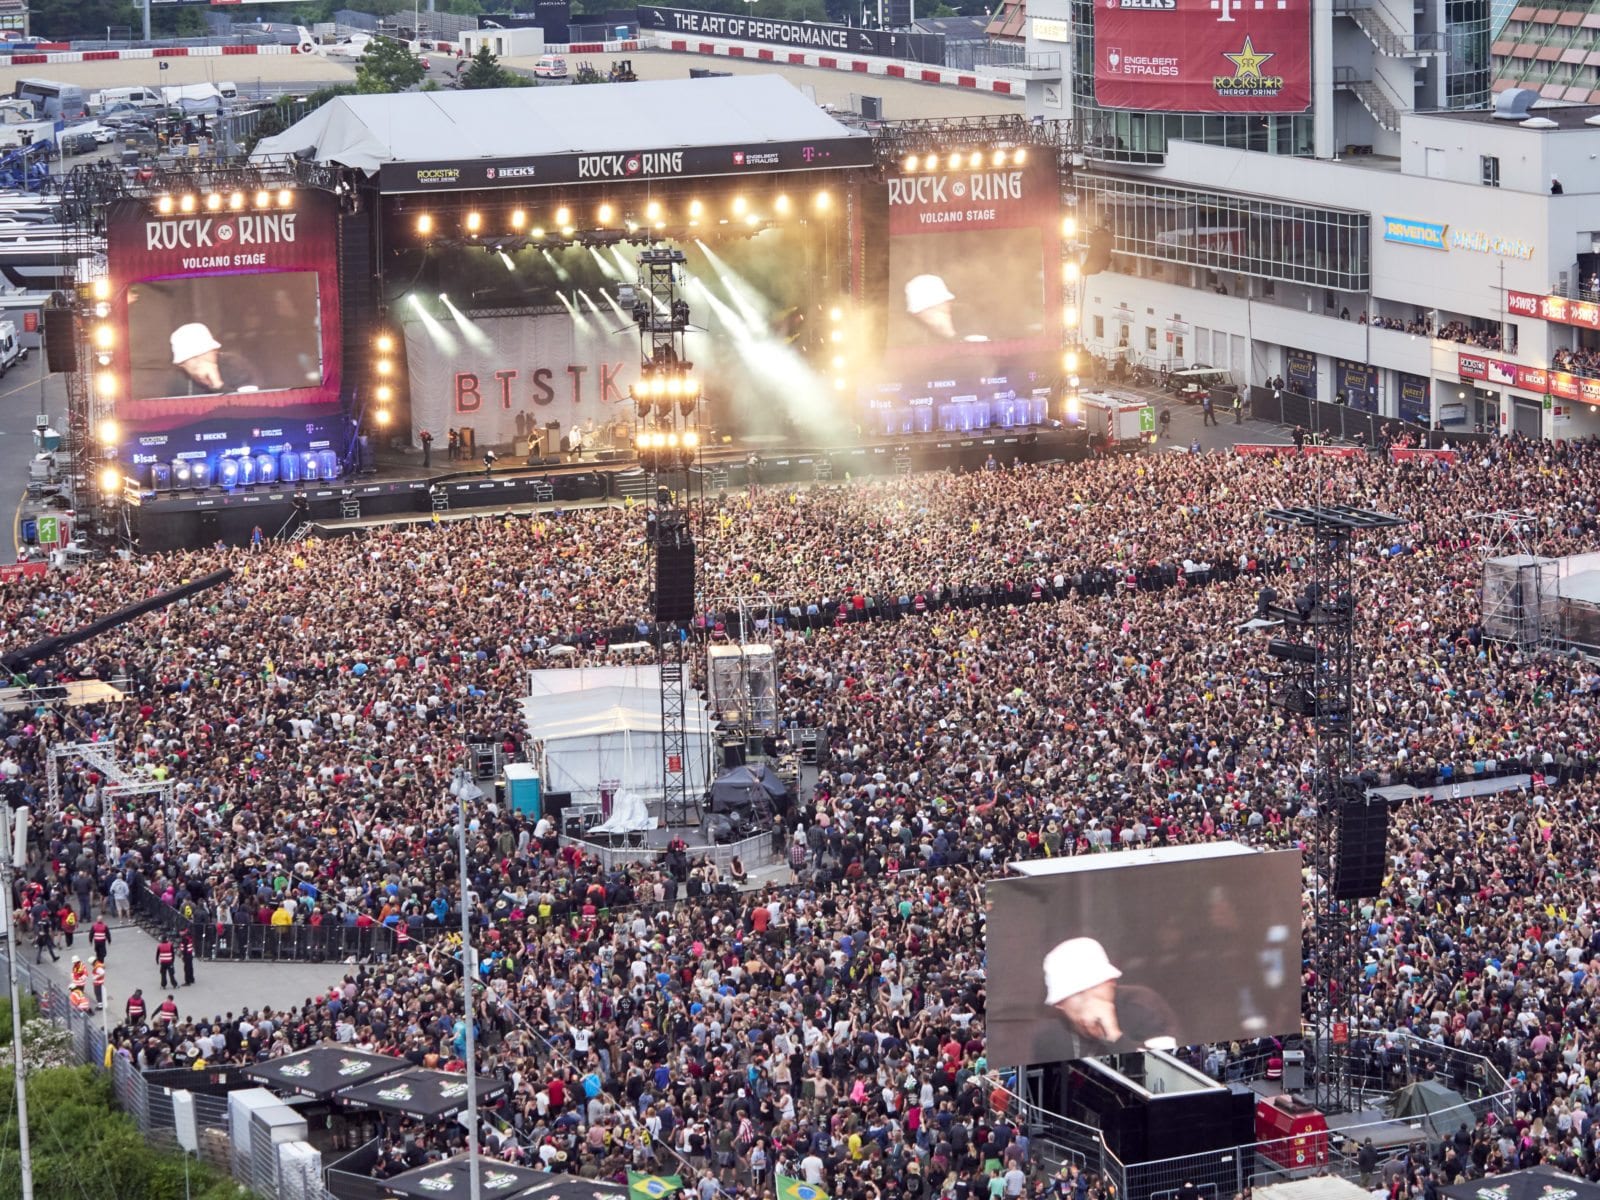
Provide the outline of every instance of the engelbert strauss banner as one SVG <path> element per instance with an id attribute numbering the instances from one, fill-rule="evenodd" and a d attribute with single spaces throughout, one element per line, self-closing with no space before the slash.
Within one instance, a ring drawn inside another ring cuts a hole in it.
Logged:
<path id="1" fill-rule="evenodd" d="M 1095 97 L 1102 107 L 1178 112 L 1237 113 L 1296 113 L 1310 107 L 1310 34 L 1311 0 L 1096 0 L 1094 7 Z"/>

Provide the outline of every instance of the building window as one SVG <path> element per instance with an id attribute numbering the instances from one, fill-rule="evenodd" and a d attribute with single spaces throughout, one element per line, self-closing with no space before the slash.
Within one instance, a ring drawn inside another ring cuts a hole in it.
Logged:
<path id="1" fill-rule="evenodd" d="M 1100 315 L 1094 315 L 1092 325 L 1092 335 L 1096 341 L 1103 341 L 1105 334 L 1104 318 Z"/>
<path id="2" fill-rule="evenodd" d="M 1157 348 L 1157 330 L 1153 327 L 1147 326 L 1145 329 L 1145 342 L 1147 352 L 1155 352 Z"/>
<path id="3" fill-rule="evenodd" d="M 1480 156 L 1481 183 L 1485 186 L 1498 188 L 1500 184 L 1500 161 L 1498 156 Z"/>

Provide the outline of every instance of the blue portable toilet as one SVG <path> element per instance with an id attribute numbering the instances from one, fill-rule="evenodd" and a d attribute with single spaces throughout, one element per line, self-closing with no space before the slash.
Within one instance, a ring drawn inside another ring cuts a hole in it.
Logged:
<path id="1" fill-rule="evenodd" d="M 542 782 L 534 764 L 519 762 L 507 763 L 504 769 L 507 793 L 507 799 L 512 811 L 537 819 L 542 815 Z"/>

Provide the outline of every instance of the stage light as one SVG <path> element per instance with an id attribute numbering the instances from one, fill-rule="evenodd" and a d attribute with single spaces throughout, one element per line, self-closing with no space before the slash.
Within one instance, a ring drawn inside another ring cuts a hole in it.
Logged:
<path id="1" fill-rule="evenodd" d="M 102 324 L 95 327 L 93 331 L 93 339 L 97 349 L 110 349 L 114 344 L 114 329 L 111 325 Z"/>
<path id="2" fill-rule="evenodd" d="M 184 194 L 179 201 L 179 208 L 182 213 L 191 213 L 195 211 L 197 203 L 196 197 L 192 194 Z"/>
<path id="3" fill-rule="evenodd" d="M 666 226 L 665 220 L 659 220 L 655 222 L 654 227 L 657 231 L 664 230 Z"/>
<path id="4" fill-rule="evenodd" d="M 745 217 L 745 223 L 749 226 L 756 226 L 759 222 L 760 219 L 756 213 L 748 213 Z"/>
<path id="5" fill-rule="evenodd" d="M 393 396 L 393 390 L 388 384 L 382 384 L 376 387 L 374 395 L 377 400 L 381 403 L 387 403 L 391 401 Z"/>
<path id="6" fill-rule="evenodd" d="M 779 194 L 774 201 L 774 206 L 775 212 L 779 215 L 787 215 L 790 211 L 790 200 L 786 194 Z"/>
<path id="7" fill-rule="evenodd" d="M 698 433 L 694 430 L 686 430 L 682 435 L 682 443 L 684 447 L 691 450 L 696 448 L 699 443 Z"/>
<path id="8" fill-rule="evenodd" d="M 104 300 L 96 303 L 93 310 L 96 317 L 102 319 L 106 318 L 110 312 L 110 304 Z"/>
<path id="9" fill-rule="evenodd" d="M 967 166 L 971 169 L 976 170 L 982 168 L 985 163 L 985 157 L 982 151 L 973 151 L 970 155 L 967 161 Z"/>
<path id="10" fill-rule="evenodd" d="M 1004 166 L 1007 160 L 1007 153 L 1002 149 L 994 151 L 991 157 L 991 162 L 994 167 L 1000 167 Z"/>
<path id="11" fill-rule="evenodd" d="M 613 206 L 609 203 L 602 203 L 597 210 L 597 217 L 599 224 L 603 226 L 608 225 L 612 222 L 615 214 Z"/>
<path id="12" fill-rule="evenodd" d="M 835 328 L 830 335 L 830 340 L 836 344 L 843 342 L 843 331 Z"/>
<path id="13" fill-rule="evenodd" d="M 561 228 L 560 233 L 565 238 L 571 238 L 575 231 L 574 227 L 570 225 L 566 225 Z"/>
<path id="14" fill-rule="evenodd" d="M 831 196 L 829 192 L 825 191 L 821 191 L 816 194 L 814 202 L 815 206 L 818 211 L 825 212 L 829 210 L 831 206 Z"/>
<path id="15" fill-rule="evenodd" d="M 386 427 L 391 423 L 392 417 L 390 410 L 386 408 L 381 408 L 374 411 L 374 423 L 380 427 Z"/>
<path id="16" fill-rule="evenodd" d="M 569 226 L 571 218 L 569 209 L 564 206 L 557 209 L 555 216 L 555 224 L 559 227 Z"/>
<path id="17" fill-rule="evenodd" d="M 104 399 L 114 399 L 118 390 L 118 380 L 116 374 L 111 371 L 105 371 L 98 374 L 96 378 L 97 393 Z"/>
<path id="18" fill-rule="evenodd" d="M 661 204 L 657 201 L 653 200 L 646 205 L 646 216 L 648 220 L 653 222 L 660 219 L 662 212 Z"/>
<path id="19" fill-rule="evenodd" d="M 1027 155 L 1027 151 L 1025 147 L 1020 147 L 1014 151 L 1012 160 L 1014 165 L 1021 166 L 1026 162 Z"/>
<path id="20" fill-rule="evenodd" d="M 169 195 L 161 195 L 157 201 L 157 208 L 160 213 L 164 215 L 171 214 L 174 210 L 174 199 Z"/>
<path id="21" fill-rule="evenodd" d="M 448 304 L 448 295 L 442 292 L 438 294 L 438 300 L 444 304 Z"/>
<path id="22" fill-rule="evenodd" d="M 1074 373 L 1078 370 L 1079 362 L 1079 358 L 1078 353 L 1074 350 L 1067 350 L 1063 356 L 1063 366 L 1065 371 L 1070 374 Z"/>
<path id="23" fill-rule="evenodd" d="M 101 301 L 110 299 L 111 284 L 109 279 L 102 276 L 93 280 L 91 284 L 91 295 L 94 300 Z"/>
<path id="24" fill-rule="evenodd" d="M 843 355 L 835 355 L 832 359 L 832 366 L 837 370 L 842 370 L 846 361 Z"/>
<path id="25" fill-rule="evenodd" d="M 374 364 L 375 371 L 378 375 L 386 377 L 392 372 L 392 362 L 388 359 L 377 359 Z"/>
<path id="26" fill-rule="evenodd" d="M 279 190 L 277 194 L 277 202 L 279 207 L 286 208 L 291 206 L 295 195 L 291 189 L 285 188 Z"/>
<path id="27" fill-rule="evenodd" d="M 736 195 L 732 202 L 732 211 L 734 215 L 742 215 L 746 212 L 748 207 L 746 198 L 742 195 Z"/>
<path id="28" fill-rule="evenodd" d="M 846 386 L 846 381 L 841 377 L 836 377 L 833 381 L 834 388 L 838 391 L 843 391 Z"/>
<path id="29" fill-rule="evenodd" d="M 843 316 L 843 311 L 842 307 L 836 305 L 831 308 L 829 312 L 830 321 L 837 323 L 841 321 Z"/>
<path id="30" fill-rule="evenodd" d="M 113 466 L 106 466 L 100 471 L 99 482 L 101 491 L 108 495 L 116 493 L 122 487 L 122 475 L 119 469 Z"/>
<path id="31" fill-rule="evenodd" d="M 932 172 L 938 170 L 940 165 L 940 159 L 937 154 L 931 153 L 926 156 L 924 162 L 924 166 L 927 171 Z"/>
<path id="32" fill-rule="evenodd" d="M 679 434 L 675 431 L 665 434 L 665 444 L 667 448 L 676 449 L 679 442 Z"/>
<path id="33" fill-rule="evenodd" d="M 222 207 L 223 201 L 223 197 L 218 193 L 211 193 L 207 195 L 205 203 L 206 207 L 209 211 L 217 211 Z"/>
<path id="34" fill-rule="evenodd" d="M 907 156 L 903 162 L 903 171 L 909 174 L 917 171 L 919 164 L 919 159 L 917 155 L 913 154 Z"/>
<path id="35" fill-rule="evenodd" d="M 482 215 L 474 210 L 466 214 L 465 221 L 465 227 L 470 236 L 475 236 L 480 231 L 482 224 Z"/>
<path id="36" fill-rule="evenodd" d="M 394 341 L 391 335 L 387 334 L 380 334 L 375 341 L 375 348 L 378 353 L 387 355 L 392 353 L 394 349 Z"/>
<path id="37" fill-rule="evenodd" d="M 416 220 L 416 231 L 419 235 L 426 236 L 430 235 L 433 231 L 434 223 L 431 215 L 425 213 L 419 215 Z"/>
<path id="38" fill-rule="evenodd" d="M 1063 264 L 1063 279 L 1066 284 L 1070 285 L 1076 283 L 1079 276 L 1079 267 L 1076 261 L 1069 260 Z"/>
<path id="39" fill-rule="evenodd" d="M 1064 307 L 1063 312 L 1063 326 L 1066 328 L 1076 328 L 1079 322 L 1079 313 L 1076 306 L 1069 305 Z"/>
<path id="40" fill-rule="evenodd" d="M 106 418 L 100 422 L 97 431 L 100 441 L 109 444 L 115 444 L 119 438 L 120 430 L 117 422 L 111 418 Z"/>
<path id="41" fill-rule="evenodd" d="M 1064 217 L 1062 221 L 1062 236 L 1066 239 L 1071 239 L 1075 237 L 1077 232 L 1077 224 L 1075 218 L 1069 215 Z"/>
<path id="42" fill-rule="evenodd" d="M 254 200 L 256 208 L 266 208 L 270 207 L 271 201 L 271 194 L 267 191 L 263 189 L 256 192 Z"/>
<path id="43" fill-rule="evenodd" d="M 234 191 L 229 198 L 229 209 L 236 211 L 240 210 L 245 206 L 246 198 L 244 194 L 239 191 Z"/>
<path id="44" fill-rule="evenodd" d="M 1081 400 L 1075 389 L 1067 395 L 1065 408 L 1067 421 L 1071 423 L 1078 423 L 1081 419 Z"/>
<path id="45" fill-rule="evenodd" d="M 703 204 L 699 199 L 695 199 L 690 202 L 688 213 L 693 218 L 699 218 L 703 212 Z"/>
<path id="46" fill-rule="evenodd" d="M 542 227 L 534 227 L 530 232 L 530 236 L 535 239 L 543 239 L 546 235 L 546 230 Z"/>
<path id="47" fill-rule="evenodd" d="M 668 378 L 667 387 L 668 395 L 675 398 L 681 395 L 683 387 L 683 381 L 681 376 L 673 375 Z"/>
<path id="48" fill-rule="evenodd" d="M 524 227 L 526 223 L 526 214 L 524 210 L 520 209 L 514 209 L 510 215 L 510 225 L 513 230 L 520 232 Z"/>

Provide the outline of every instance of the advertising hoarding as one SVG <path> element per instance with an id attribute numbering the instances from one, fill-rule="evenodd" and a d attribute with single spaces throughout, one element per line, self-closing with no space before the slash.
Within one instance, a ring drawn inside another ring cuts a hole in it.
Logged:
<path id="1" fill-rule="evenodd" d="M 1311 104 L 1310 0 L 1100 0 L 1094 5 L 1095 95 L 1099 106 L 1170 112 L 1256 113 L 1304 112 Z"/>
<path id="2" fill-rule="evenodd" d="M 987 887 L 987 1018 L 990 1063 L 1020 1066 L 1144 1048 L 1158 1049 L 1295 1031 L 1300 1022 L 1301 906 L 1300 855 L 1293 851 L 1188 858 L 1183 847 L 1174 850 L 1135 851 L 1057 860 L 1057 872 L 997 880 Z"/>
<path id="3" fill-rule="evenodd" d="M 798 50 L 829 51 L 887 57 L 927 63 L 942 63 L 945 38 L 941 34 L 905 33 L 813 22 L 643 5 L 636 10 L 640 30 L 778 45 Z"/>
<path id="4" fill-rule="evenodd" d="M 318 192 L 294 192 L 292 206 L 161 214 L 146 202 L 128 201 L 115 206 L 108 220 L 108 269 L 113 291 L 106 320 L 112 344 L 110 370 L 117 379 L 113 409 L 122 434 L 122 460 L 133 468 L 176 459 L 198 459 L 233 453 L 329 448 L 339 451 L 340 321 L 336 253 L 336 213 L 332 197 Z"/>
<path id="5" fill-rule="evenodd" d="M 1426 377 L 1397 372 L 1398 392 L 1398 415 L 1403 419 L 1426 424 L 1431 419 L 1430 400 L 1431 381 Z"/>
<path id="6" fill-rule="evenodd" d="M 1309 352 L 1287 347 L 1284 352 L 1284 380 L 1287 390 L 1292 393 L 1314 399 L 1318 397 L 1318 369 L 1316 356 Z"/>

